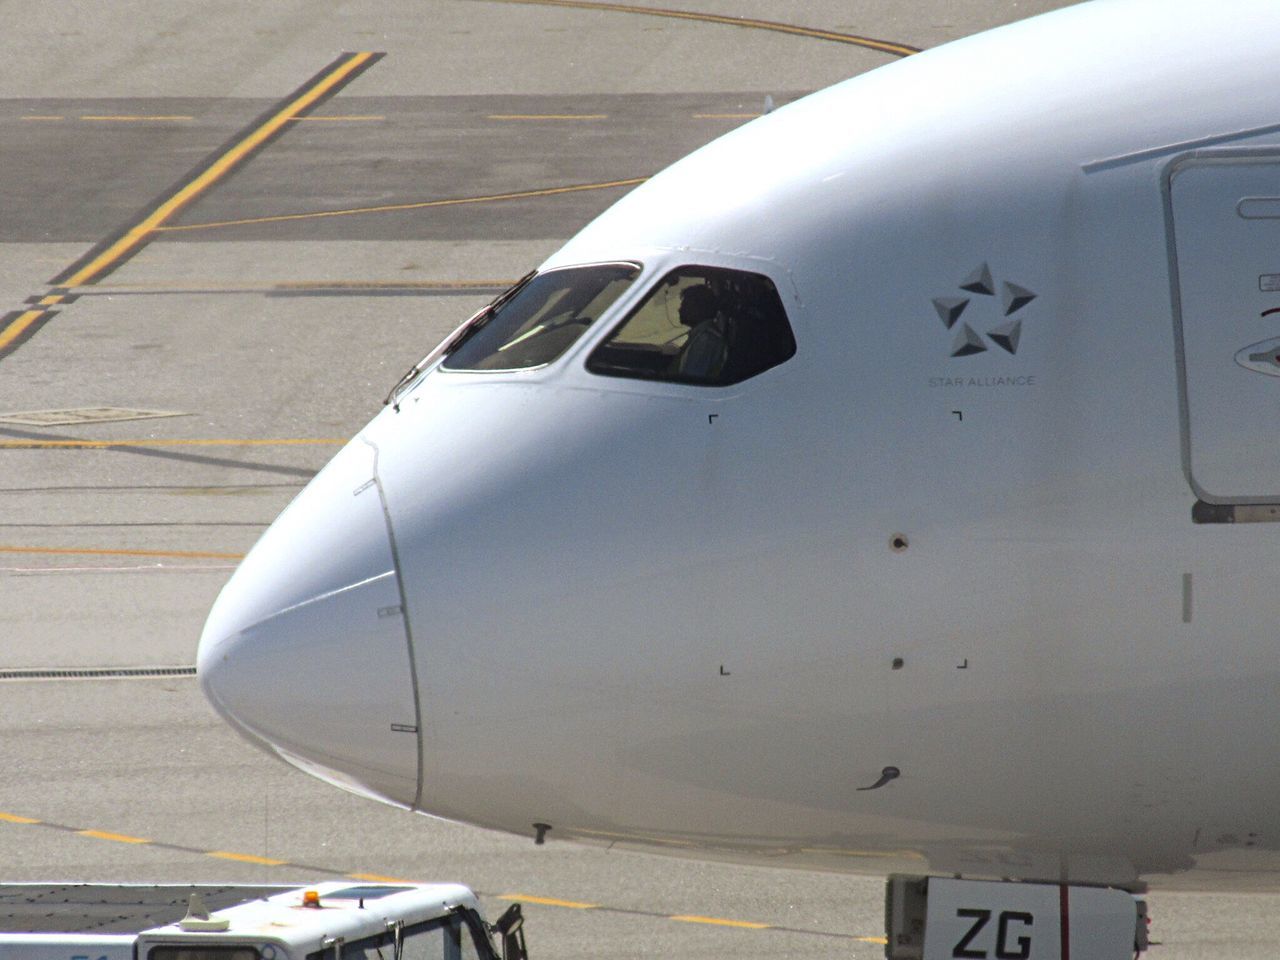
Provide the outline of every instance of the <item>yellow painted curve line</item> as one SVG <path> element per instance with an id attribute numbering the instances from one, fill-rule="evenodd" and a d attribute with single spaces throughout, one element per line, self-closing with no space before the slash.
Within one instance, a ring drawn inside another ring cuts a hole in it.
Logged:
<path id="1" fill-rule="evenodd" d="M 92 548 L 66 548 L 10 545 L 0 545 L 0 554 L 59 555 L 143 557 L 158 558 L 242 560 L 245 554 L 204 551 L 180 551 Z"/>
<path id="2" fill-rule="evenodd" d="M 903 57 L 919 53 L 920 49 L 908 45 L 861 36 L 759 19 L 603 2 L 592 0 L 490 0 L 494 2 L 527 5 L 540 5 L 617 12 L 712 23 L 764 30 L 858 46 Z"/>
<path id="3" fill-rule="evenodd" d="M 291 214 L 285 214 L 193 224 L 157 227 L 156 232 L 168 233 L 320 218 L 392 212 L 543 197 L 572 193 L 638 185 L 649 178 L 642 177 L 610 181 L 480 196 L 362 207 Z"/>
<path id="4" fill-rule="evenodd" d="M 199 175 L 184 186 L 90 262 L 66 279 L 62 285 L 75 286 L 84 284 L 138 247 L 167 220 L 223 176 L 250 153 L 357 69 L 363 66 L 375 55 L 371 52 L 361 52 L 340 64 L 319 82 L 296 98 L 238 142 Z"/>
<path id="5" fill-rule="evenodd" d="M 238 446 L 333 446 L 348 443 L 346 438 L 276 438 L 262 439 L 222 438 L 200 439 L 179 438 L 172 439 L 94 440 L 69 439 L 65 440 L 0 440 L 0 449 L 106 449 L 119 447 Z"/>

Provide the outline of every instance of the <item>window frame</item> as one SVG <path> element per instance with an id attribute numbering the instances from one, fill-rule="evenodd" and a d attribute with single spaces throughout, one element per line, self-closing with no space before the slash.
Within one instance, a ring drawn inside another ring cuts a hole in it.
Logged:
<path id="1" fill-rule="evenodd" d="M 401 932 L 402 939 L 410 936 L 453 925 L 456 920 L 461 930 L 469 932 L 477 952 L 483 960 L 498 960 L 482 921 L 474 909 L 461 905 L 454 908 L 447 914 L 405 924 Z M 361 944 L 377 947 L 394 943 L 394 930 L 389 929 L 342 943 L 342 955 L 347 957 L 347 950 Z M 307 954 L 306 960 L 333 960 L 333 947 L 328 947 Z"/>

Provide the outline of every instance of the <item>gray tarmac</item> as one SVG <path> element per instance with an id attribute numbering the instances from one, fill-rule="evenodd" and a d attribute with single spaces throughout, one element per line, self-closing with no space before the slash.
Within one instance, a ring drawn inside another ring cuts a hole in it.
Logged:
<path id="1" fill-rule="evenodd" d="M 373 413 L 399 374 L 502 286 L 529 269 L 640 179 L 759 112 L 767 95 L 779 103 L 896 59 L 892 54 L 808 35 L 580 6 L 460 0 L 319 3 L 315 0 L 85 3 L 0 2 L 0 335 L 39 298 L 57 296 L 28 338 L 0 360 L 0 669 L 190 666 L 205 612 L 240 556 L 307 479 Z M 358 874 L 468 882 L 499 912 L 504 894 L 540 898 L 526 907 L 534 956 L 881 956 L 880 880 L 681 861 L 500 835 L 402 812 L 338 792 L 255 751 L 217 721 L 189 677 L 156 679 L 0 680 L 0 746 L 7 775 L 0 791 L 0 880 L 281 882 Z M 664 10 L 756 18 L 924 48 L 1065 4 L 1064 0 L 663 0 Z M 67 287 L 67 272 L 160 205 L 201 163 L 250 130 L 345 50 L 386 53 L 306 117 L 291 121 L 233 172 L 212 182 L 100 275 Z M 1160 958 L 1271 957 L 1280 932 L 1280 900 L 1271 895 L 1152 896 Z M 10 413 L 105 407 L 176 412 L 181 416 L 94 423 L 15 422 Z"/>

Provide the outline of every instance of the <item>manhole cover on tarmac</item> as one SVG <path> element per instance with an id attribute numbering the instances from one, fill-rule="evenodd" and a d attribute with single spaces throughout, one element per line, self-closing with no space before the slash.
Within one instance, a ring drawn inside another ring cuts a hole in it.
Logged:
<path id="1" fill-rule="evenodd" d="M 76 425 L 82 424 L 172 417 L 189 415 L 181 412 L 107 407 L 84 407 L 78 408 L 26 411 L 0 413 L 0 423 L 6 423 L 36 426 Z"/>

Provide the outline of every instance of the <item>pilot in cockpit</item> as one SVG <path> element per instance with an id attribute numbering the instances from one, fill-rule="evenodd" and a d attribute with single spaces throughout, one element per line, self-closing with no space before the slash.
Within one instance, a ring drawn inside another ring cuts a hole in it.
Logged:
<path id="1" fill-rule="evenodd" d="M 684 346 L 676 361 L 676 372 L 682 376 L 710 382 L 719 377 L 728 357 L 728 340 L 724 318 L 715 292 L 704 283 L 686 288 L 682 293 L 679 314 L 680 323 L 689 328 Z"/>

